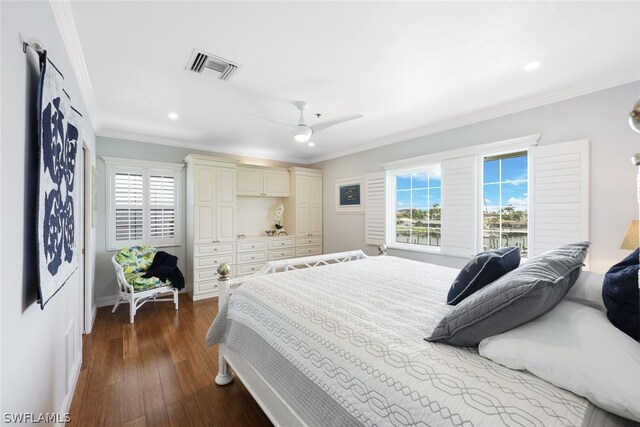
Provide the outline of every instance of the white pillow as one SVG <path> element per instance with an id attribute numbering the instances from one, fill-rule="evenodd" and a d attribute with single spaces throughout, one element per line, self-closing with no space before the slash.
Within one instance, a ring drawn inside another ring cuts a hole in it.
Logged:
<path id="1" fill-rule="evenodd" d="M 602 294 L 604 275 L 600 273 L 586 271 L 582 271 L 581 275 L 565 297 L 567 300 L 590 306 L 606 312 L 606 308 L 603 301 Z"/>
<path id="2" fill-rule="evenodd" d="M 481 340 L 479 347 L 479 354 L 511 369 L 525 370 L 557 386 L 571 391 L 588 399 L 597 406 L 610 412 L 640 422 L 640 343 L 613 326 L 602 311 L 569 301 L 563 301 L 550 312 L 528 323 L 504 333 Z"/>

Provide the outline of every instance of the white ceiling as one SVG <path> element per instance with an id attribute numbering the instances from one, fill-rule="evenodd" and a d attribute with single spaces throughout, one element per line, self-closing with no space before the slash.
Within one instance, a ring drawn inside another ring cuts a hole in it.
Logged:
<path id="1" fill-rule="evenodd" d="M 72 10 L 95 99 L 99 135 L 115 135 L 143 140 L 181 144 L 246 155 L 307 163 L 395 141 L 640 78 L 640 2 L 257 2 L 72 2 Z M 328 129 L 314 137 L 315 148 L 294 142 L 289 130 L 248 115 L 244 110 L 283 122 L 296 122 L 298 113 L 288 102 L 296 100 L 309 101 L 308 122 L 315 123 L 314 112 L 323 113 L 322 119 L 359 112 L 364 118 Z M 241 68 L 229 83 L 221 81 L 213 74 L 192 74 L 184 70 L 194 47 L 239 63 Z M 522 71 L 523 65 L 537 59 L 543 65 L 535 72 Z M 166 117 L 170 111 L 180 115 L 175 123 Z"/>

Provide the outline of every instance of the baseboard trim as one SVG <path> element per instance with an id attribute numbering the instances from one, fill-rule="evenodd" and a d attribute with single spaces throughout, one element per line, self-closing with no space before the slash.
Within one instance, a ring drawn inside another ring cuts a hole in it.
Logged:
<path id="1" fill-rule="evenodd" d="M 96 311 L 97 313 L 97 308 L 100 307 L 113 306 L 115 303 L 118 297 L 117 293 L 116 295 L 105 296 L 97 298 L 97 304 Z"/>

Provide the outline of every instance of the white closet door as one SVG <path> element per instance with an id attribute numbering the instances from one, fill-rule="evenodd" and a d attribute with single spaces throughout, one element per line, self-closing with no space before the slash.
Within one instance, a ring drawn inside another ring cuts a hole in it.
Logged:
<path id="1" fill-rule="evenodd" d="M 318 236 L 322 235 L 322 177 L 309 177 L 309 234 L 313 236 Z"/>
<path id="2" fill-rule="evenodd" d="M 462 256 L 466 257 L 474 255 L 477 251 L 477 227 L 479 220 L 477 216 L 477 158 L 475 156 L 442 161 L 441 165 L 442 177 L 442 208 L 441 212 L 442 220 L 442 253 L 446 255 Z"/>
<path id="3" fill-rule="evenodd" d="M 530 193 L 529 198 L 529 249 L 531 256 L 538 255 L 558 245 L 589 240 L 589 172 L 590 156 L 588 140 L 570 142 L 532 147 L 529 152 Z"/>
<path id="4" fill-rule="evenodd" d="M 228 241 L 235 240 L 236 236 L 235 227 L 235 201 L 236 195 L 235 191 L 236 185 L 236 170 L 228 168 L 217 168 L 217 225 L 216 232 L 218 241 Z"/>
<path id="5" fill-rule="evenodd" d="M 262 196 L 264 191 L 263 186 L 263 171 L 257 168 L 237 167 L 237 185 L 236 190 L 238 196 Z"/>
<path id="6" fill-rule="evenodd" d="M 216 216 L 215 201 L 216 179 L 215 169 L 204 166 L 197 166 L 194 172 L 195 176 L 194 180 L 195 184 L 194 199 L 194 222 L 196 225 L 195 229 L 194 244 L 212 243 L 216 238 Z"/>
<path id="7" fill-rule="evenodd" d="M 387 226 L 386 219 L 387 212 L 386 189 L 387 184 L 386 180 L 387 174 L 387 171 L 365 174 L 365 243 L 369 245 L 378 245 L 386 242 L 386 230 Z"/>
<path id="8" fill-rule="evenodd" d="M 310 216 L 310 177 L 301 175 L 296 176 L 296 236 L 308 237 L 310 233 L 310 224 L 309 220 Z"/>

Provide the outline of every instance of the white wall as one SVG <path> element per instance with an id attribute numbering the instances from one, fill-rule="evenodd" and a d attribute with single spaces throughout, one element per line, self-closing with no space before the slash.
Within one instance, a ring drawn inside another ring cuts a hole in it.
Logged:
<path id="1" fill-rule="evenodd" d="M 234 159 L 242 163 L 279 167 L 287 167 L 293 164 L 267 160 L 242 157 L 172 146 L 153 144 L 144 142 L 103 137 L 97 137 L 97 169 L 96 192 L 97 224 L 96 251 L 96 292 L 99 305 L 109 305 L 113 303 L 117 294 L 117 287 L 114 270 L 110 260 L 115 252 L 107 249 L 106 226 L 107 188 L 105 165 L 101 157 L 117 157 L 175 163 L 181 163 L 190 154 L 197 154 Z M 239 198 L 238 207 L 238 224 L 243 224 L 247 221 L 252 221 L 249 225 L 237 227 L 237 233 L 253 234 L 265 229 L 263 223 L 267 221 L 267 217 L 252 218 L 248 209 L 270 209 L 278 198 Z M 184 231 L 186 231 L 185 213 L 186 185 L 186 167 L 182 175 L 182 188 L 180 192 L 183 237 L 181 246 L 166 248 L 161 249 L 178 257 L 178 266 L 184 273 L 186 252 Z"/>
<path id="2" fill-rule="evenodd" d="M 65 379 L 65 331 L 74 319 L 81 323 L 80 303 L 82 294 L 77 271 L 42 311 L 36 301 L 37 289 L 35 255 L 35 219 L 36 193 L 32 190 L 37 181 L 37 163 L 35 155 L 37 147 L 36 112 L 37 69 L 28 64 L 27 57 L 22 51 L 22 41 L 34 36 L 43 42 L 51 59 L 65 75 L 65 87 L 72 99 L 72 103 L 81 113 L 85 110 L 69 59 L 48 2 L 4 2 L 0 3 L 1 15 L 1 120 L 1 196 L 2 215 L 0 219 L 2 263 L 0 268 L 2 296 L 1 301 L 1 339 L 2 343 L 1 376 L 1 412 L 24 412 L 41 413 L 65 410 L 71 398 Z M 95 147 L 94 132 L 86 116 L 81 125 L 90 148 Z"/>
<path id="3" fill-rule="evenodd" d="M 371 254 L 376 252 L 373 246 L 366 246 L 364 242 L 364 215 L 336 215 L 334 204 L 334 184 L 337 179 L 383 170 L 381 163 L 409 158 L 436 152 L 541 133 L 540 145 L 583 139 L 591 140 L 591 204 L 590 208 L 591 270 L 604 272 L 630 252 L 617 249 L 630 220 L 638 216 L 636 197 L 636 169 L 630 162 L 631 154 L 640 151 L 640 135 L 632 131 L 627 122 L 628 115 L 640 94 L 640 81 L 513 114 L 323 162 L 311 166 L 324 169 L 324 209 L 323 228 L 325 253 L 362 248 Z M 464 264 L 464 259 L 397 250 L 390 250 L 390 254 L 457 267 Z"/>

